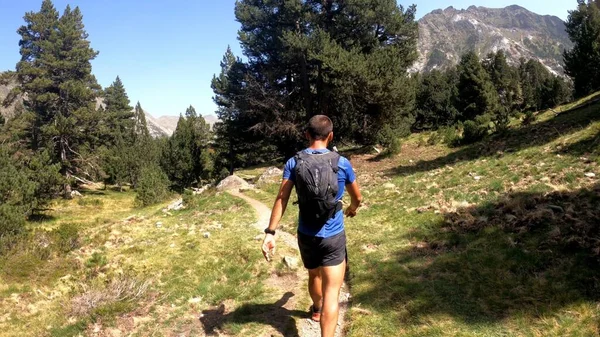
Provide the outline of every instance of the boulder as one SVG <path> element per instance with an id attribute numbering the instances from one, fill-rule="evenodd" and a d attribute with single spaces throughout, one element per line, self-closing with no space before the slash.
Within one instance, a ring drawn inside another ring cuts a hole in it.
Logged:
<path id="1" fill-rule="evenodd" d="M 167 208 L 167 212 L 173 210 L 177 211 L 183 209 L 184 207 L 183 203 L 183 199 L 180 199 L 170 204 Z"/>
<path id="2" fill-rule="evenodd" d="M 71 197 L 74 198 L 81 198 L 84 196 L 78 191 L 74 190 L 72 191 L 71 192 Z"/>
<path id="3" fill-rule="evenodd" d="M 200 188 L 192 188 L 192 194 L 195 195 L 199 195 L 203 193 L 208 190 L 211 186 L 212 185 L 206 185 Z"/>
<path id="4" fill-rule="evenodd" d="M 243 179 L 238 176 L 234 175 L 231 175 L 220 182 L 217 186 L 217 190 L 221 192 L 226 191 L 237 191 L 246 189 L 246 190 L 251 188 L 250 184 Z"/>
<path id="5" fill-rule="evenodd" d="M 258 179 L 256 184 L 260 185 L 271 183 L 278 182 L 280 181 L 283 174 L 282 170 L 276 167 L 269 167 Z"/>
<path id="6" fill-rule="evenodd" d="M 285 256 L 283 259 L 283 263 L 287 268 L 291 270 L 295 270 L 298 269 L 299 264 L 299 260 L 296 258 L 288 256 Z"/>
<path id="7" fill-rule="evenodd" d="M 383 186 L 383 188 L 388 189 L 395 189 L 396 187 L 396 185 L 392 183 L 385 183 Z"/>

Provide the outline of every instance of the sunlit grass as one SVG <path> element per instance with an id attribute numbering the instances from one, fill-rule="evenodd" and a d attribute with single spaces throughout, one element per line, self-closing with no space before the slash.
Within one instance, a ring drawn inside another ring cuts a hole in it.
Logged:
<path id="1" fill-rule="evenodd" d="M 32 228 L 51 231 L 64 223 L 77 223 L 83 245 L 65 256 L 53 256 L 48 259 L 41 259 L 29 251 L 18 252 L 0 259 L 0 336 L 74 336 L 81 334 L 94 324 L 117 328 L 122 324 L 119 317 L 128 312 L 139 312 L 141 322 L 133 331 L 145 336 L 148 331 L 161 331 L 159 335 L 169 335 L 179 330 L 198 330 L 197 315 L 203 309 L 228 301 L 233 306 L 271 299 L 263 287 L 263 280 L 269 273 L 269 266 L 265 263 L 254 239 L 256 232 L 250 225 L 255 219 L 254 211 L 241 200 L 226 194 L 210 192 L 203 196 L 193 198 L 191 204 L 183 211 L 164 213 L 161 205 L 140 209 L 133 206 L 135 195 L 131 192 L 96 191 L 84 193 L 84 202 L 76 200 L 60 200 L 53 204 L 48 218 L 40 222 L 31 223 Z M 86 289 L 104 291 L 104 283 L 118 278 L 126 274 L 142 282 L 151 282 L 148 291 L 134 303 L 118 301 L 104 304 L 85 316 L 73 315 L 71 301 Z"/>
<path id="2" fill-rule="evenodd" d="M 512 139 L 508 146 L 502 146 L 506 136 L 500 135 L 470 147 L 449 148 L 445 145 L 422 145 L 432 133 L 414 135 L 403 141 L 405 152 L 398 157 L 371 163 L 363 157 L 353 159 L 365 197 L 365 205 L 356 218 L 347 220 L 353 303 L 349 315 L 348 336 L 595 336 L 600 334 L 598 323 L 600 314 L 596 285 L 598 261 L 593 258 L 593 251 L 572 247 L 564 243 L 577 238 L 563 237 L 556 224 L 561 226 L 560 213 L 574 207 L 572 215 L 585 217 L 600 201 L 597 190 L 589 190 L 598 184 L 597 178 L 586 177 L 586 173 L 600 174 L 600 123 L 597 117 L 600 105 L 586 105 L 593 96 L 569 105 L 540 113 L 528 136 L 536 143 L 519 143 L 519 139 Z M 278 185 L 273 184 L 249 195 L 270 205 L 277 192 Z M 569 122 L 574 125 L 560 132 L 543 124 Z M 515 223 L 531 223 L 533 227 L 510 227 Z M 511 124 L 513 129 L 521 128 L 520 121 L 516 120 Z M 294 218 L 283 220 L 291 229 Z M 384 187 L 384 182 L 392 183 L 395 188 Z M 577 106 L 584 106 L 573 112 L 566 111 Z M 536 125 L 543 128 L 537 136 Z M 425 160 L 429 166 L 419 166 Z"/>

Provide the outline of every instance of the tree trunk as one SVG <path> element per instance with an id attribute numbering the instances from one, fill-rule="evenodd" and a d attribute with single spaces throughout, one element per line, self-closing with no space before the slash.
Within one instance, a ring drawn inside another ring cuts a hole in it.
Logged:
<path id="1" fill-rule="evenodd" d="M 311 102 L 310 85 L 308 74 L 308 68 L 307 64 L 306 55 L 303 53 L 301 57 L 301 61 L 302 91 L 304 99 L 304 107 L 306 111 L 308 116 L 313 116 L 314 113 Z"/>
<path id="2" fill-rule="evenodd" d="M 320 62 L 318 65 L 318 71 L 316 88 L 317 92 L 317 103 L 318 101 L 317 113 L 325 115 L 328 115 L 329 111 L 328 98 L 328 91 L 324 82 L 322 65 Z M 333 21 L 333 14 L 332 10 L 333 4 L 333 0 L 322 0 L 322 15 L 325 17 L 324 24 L 325 31 L 329 32 Z"/>
<path id="3" fill-rule="evenodd" d="M 71 175 L 68 170 L 67 165 L 67 148 L 66 139 L 61 135 L 59 143 L 61 163 L 61 172 L 64 177 L 66 181 L 63 189 L 64 194 L 64 198 L 71 199 L 71 193 L 72 191 L 70 183 Z"/>
<path id="4" fill-rule="evenodd" d="M 310 85 L 308 73 L 308 69 L 306 51 L 302 50 L 299 56 L 300 65 L 301 69 L 302 89 L 302 93 L 304 100 L 304 108 L 306 112 L 307 116 L 313 116 L 314 112 L 312 108 L 311 100 Z M 302 34 L 299 21 L 296 21 L 296 29 L 299 36 Z"/>

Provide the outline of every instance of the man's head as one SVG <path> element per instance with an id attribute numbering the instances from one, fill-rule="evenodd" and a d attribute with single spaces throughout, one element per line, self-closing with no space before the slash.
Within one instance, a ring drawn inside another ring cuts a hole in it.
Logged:
<path id="1" fill-rule="evenodd" d="M 307 138 L 311 143 L 317 141 L 325 141 L 329 144 L 333 139 L 333 124 L 330 118 L 324 115 L 316 115 L 310 119 L 307 127 L 306 134 Z"/>

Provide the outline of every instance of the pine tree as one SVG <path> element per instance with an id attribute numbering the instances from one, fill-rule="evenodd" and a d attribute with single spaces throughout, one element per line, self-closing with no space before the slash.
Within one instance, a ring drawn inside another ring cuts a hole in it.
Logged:
<path id="1" fill-rule="evenodd" d="M 92 176 L 97 168 L 98 159 L 94 153 L 96 142 L 93 136 L 101 118 L 95 107 L 95 98 L 99 89 L 95 79 L 91 72 L 91 62 L 98 54 L 90 46 L 83 24 L 79 7 L 72 10 L 68 5 L 60 19 L 51 1 L 45 0 L 39 13 L 30 12 L 25 15 L 26 25 L 22 26 L 18 31 L 21 36 L 20 46 L 21 60 L 17 65 L 17 74 L 19 82 L 18 91 L 25 94 L 25 107 L 34 114 L 29 141 L 31 148 L 36 151 L 46 149 L 51 153 L 53 162 L 60 163 L 62 175 L 69 181 L 72 177 L 79 180 Z M 64 193 L 70 196 L 70 182 L 64 185 Z"/>
<path id="2" fill-rule="evenodd" d="M 577 0 L 578 8 L 570 13 L 566 23 L 566 30 L 574 46 L 571 50 L 565 51 L 564 57 L 566 73 L 573 79 L 575 92 L 578 97 L 584 96 L 594 91 L 600 90 L 600 0 L 589 0 L 586 4 L 585 0 Z"/>
<path id="3" fill-rule="evenodd" d="M 127 125 L 127 129 L 121 130 L 119 127 L 113 128 L 113 139 L 104 154 L 104 168 L 106 176 L 105 182 L 109 184 L 115 184 L 122 188 L 125 184 L 129 184 L 135 188 L 139 180 L 142 167 L 150 165 L 156 165 L 159 161 L 159 150 L 150 135 L 147 126 L 144 112 L 139 101 L 128 119 L 126 124 L 122 123 L 121 126 Z"/>
<path id="4" fill-rule="evenodd" d="M 508 64 L 504 50 L 499 50 L 498 52 L 489 54 L 483 62 L 484 67 L 488 73 L 499 97 L 500 108 L 503 110 L 502 113 L 507 115 L 512 114 L 517 111 L 522 103 L 522 93 L 519 78 L 519 74 L 518 69 Z"/>
<path id="5" fill-rule="evenodd" d="M 445 72 L 434 70 L 428 73 L 422 75 L 419 81 L 416 98 L 416 121 L 414 126 L 414 130 L 436 129 L 440 127 L 454 124 L 457 119 L 458 112 L 455 106 L 456 98 L 458 94 L 457 90 L 458 79 L 456 70 L 452 68 Z"/>
<path id="6" fill-rule="evenodd" d="M 549 108 L 553 108 L 559 105 L 569 102 L 572 98 L 573 91 L 569 83 L 562 78 L 553 74 L 546 82 L 544 85 L 544 90 L 542 94 L 543 99 L 544 103 L 542 107 L 544 109 Z"/>
<path id="7" fill-rule="evenodd" d="M 136 134 L 136 139 L 141 140 L 148 140 L 151 138 L 147 124 L 146 118 L 145 117 L 145 113 L 141 106 L 140 102 L 138 101 L 135 107 L 133 118 L 133 131 L 135 136 Z"/>
<path id="8" fill-rule="evenodd" d="M 149 133 L 145 116 L 145 113 L 139 101 L 137 102 L 134 111 L 132 134 L 131 138 L 133 142 L 129 148 L 129 152 L 127 161 L 131 186 L 137 187 L 141 174 L 143 166 L 157 166 L 160 160 L 160 155 L 158 146 Z"/>
<path id="9" fill-rule="evenodd" d="M 134 116 L 133 109 L 130 105 L 130 101 L 126 92 L 126 90 L 120 78 L 117 76 L 116 80 L 108 87 L 104 91 L 104 99 L 105 107 L 104 116 L 107 132 L 110 136 L 112 143 L 116 142 L 118 137 L 122 138 L 125 142 L 133 140 L 129 137 L 134 134 L 133 127 L 134 122 L 133 118 Z"/>
<path id="10" fill-rule="evenodd" d="M 243 0 L 236 3 L 236 17 L 242 26 L 238 37 L 247 60 L 243 83 L 244 95 L 235 105 L 239 117 L 251 125 L 250 129 L 277 146 L 280 154 L 292 155 L 302 141 L 302 129 L 307 119 L 316 114 L 327 114 L 334 120 L 338 137 L 369 143 L 381 140 L 381 125 L 386 124 L 396 134 L 407 133 L 413 120 L 414 82 L 408 77 L 407 70 L 416 58 L 417 25 L 414 19 L 416 7 L 405 9 L 392 0 L 319 1 L 313 0 L 283 2 Z"/>
<path id="11" fill-rule="evenodd" d="M 34 154 L 25 149 L 20 148 L 19 143 L 0 143 L 0 239 L 8 235 L 16 235 L 24 230 L 24 220 L 29 216 L 46 208 L 50 200 L 57 195 L 62 178 L 59 173 L 60 165 L 50 163 L 50 157 L 47 152 L 41 152 Z M 1 130 L 7 132 L 9 130 Z"/>
<path id="12" fill-rule="evenodd" d="M 227 169 L 231 175 L 236 167 L 259 164 L 265 161 L 271 160 L 276 149 L 270 144 L 268 138 L 256 134 L 252 127 L 256 124 L 256 116 L 250 113 L 244 113 L 240 111 L 247 107 L 245 103 L 246 91 L 247 87 L 243 84 L 246 74 L 246 67 L 239 58 L 235 57 L 229 46 L 221 63 L 221 73 L 213 78 L 211 86 L 215 95 L 213 99 L 218 108 L 216 112 L 219 120 L 213 127 L 216 138 L 214 147 L 218 153 L 218 161 L 215 165 L 217 170 Z"/>
<path id="13" fill-rule="evenodd" d="M 459 77 L 458 90 L 459 94 L 458 98 L 459 118 L 464 121 L 469 120 L 475 120 L 476 116 L 485 115 L 496 116 L 498 109 L 498 97 L 488 74 L 483 67 L 477 55 L 473 52 L 469 52 L 462 56 L 458 69 Z"/>
<path id="14" fill-rule="evenodd" d="M 522 59 L 519 69 L 523 94 L 523 105 L 522 110 L 527 112 L 528 111 L 532 112 L 540 110 L 546 107 L 544 93 L 546 91 L 545 87 L 552 79 L 551 73 L 550 73 L 545 66 L 538 61 L 530 59 L 526 62 Z"/>
<path id="15" fill-rule="evenodd" d="M 176 130 L 169 140 L 164 151 L 161 161 L 161 165 L 169 178 L 179 190 L 189 187 L 193 185 L 197 185 L 211 177 L 213 170 L 213 159 L 210 153 L 209 143 L 212 137 L 209 126 L 201 115 L 200 117 L 191 105 L 186 111 L 185 116 L 180 117 Z"/>

